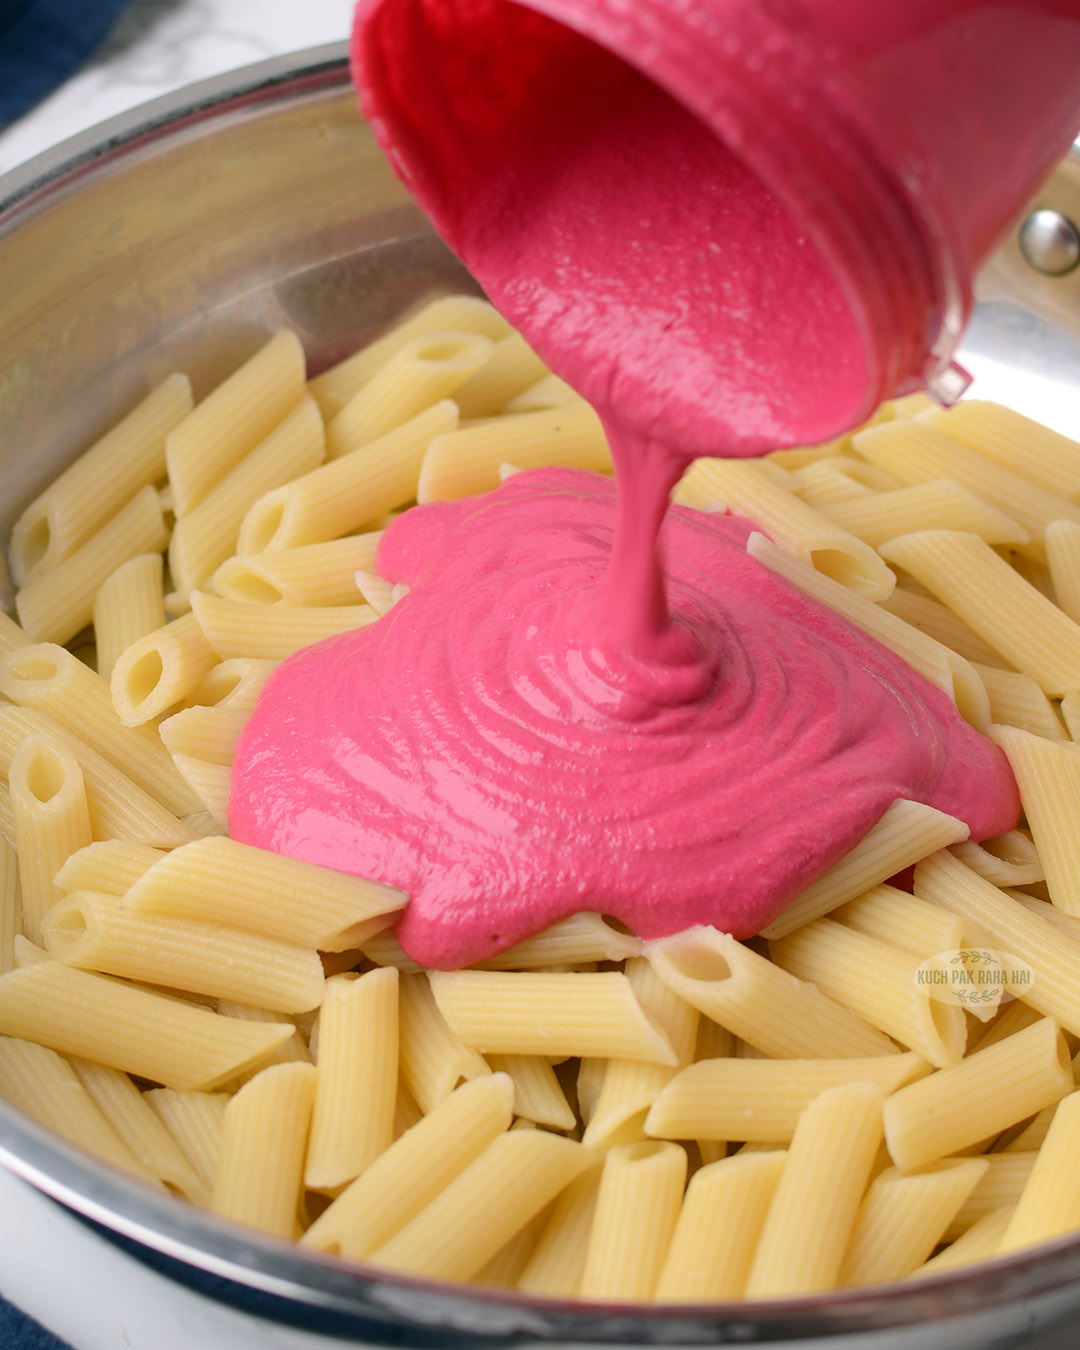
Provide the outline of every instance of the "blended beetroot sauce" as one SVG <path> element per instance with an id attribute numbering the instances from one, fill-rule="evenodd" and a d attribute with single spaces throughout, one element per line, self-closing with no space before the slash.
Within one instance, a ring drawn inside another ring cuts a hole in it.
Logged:
<path id="1" fill-rule="evenodd" d="M 962 721 L 949 700 L 889 652 L 746 556 L 747 523 L 668 506 L 669 490 L 699 454 L 753 454 L 834 428 L 863 390 L 853 322 L 820 257 L 700 125 L 644 80 L 603 58 L 585 89 L 591 113 L 545 148 L 523 139 L 492 193 L 466 211 L 447 208 L 447 170 L 412 185 L 476 275 L 548 360 L 598 407 L 612 442 L 618 488 L 599 475 L 548 469 L 515 476 L 489 496 L 410 510 L 387 530 L 379 551 L 379 571 L 411 592 L 378 624 L 301 651 L 275 672 L 239 742 L 233 771 L 229 829 L 237 839 L 403 888 L 411 897 L 396 932 L 406 953 L 426 967 L 455 968 L 487 957 L 581 909 L 612 913 L 645 938 L 704 923 L 748 938 L 863 836 L 896 797 L 914 798 L 966 820 L 975 839 L 1003 833 L 1018 821 L 1018 792 L 1002 753 Z M 393 65 L 375 98 L 402 114 L 396 131 L 407 141 L 408 98 L 421 118 L 430 88 L 393 91 Z M 775 249 L 794 256 L 784 282 L 799 303 L 785 306 L 776 288 Z M 635 172 L 644 159 L 666 166 L 662 179 Z"/>

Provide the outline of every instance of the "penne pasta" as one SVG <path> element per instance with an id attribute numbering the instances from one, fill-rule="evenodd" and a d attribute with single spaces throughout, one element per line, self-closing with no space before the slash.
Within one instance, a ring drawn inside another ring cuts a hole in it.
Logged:
<path id="1" fill-rule="evenodd" d="M 138 726 L 148 722 L 190 695 L 218 660 L 194 614 L 187 614 L 136 641 L 118 657 L 112 673 L 109 689 L 115 708 L 124 726 Z"/>
<path id="2" fill-rule="evenodd" d="M 191 597 L 192 609 L 210 647 L 220 661 L 240 658 L 279 661 L 313 643 L 372 623 L 379 617 L 369 605 L 308 607 L 304 606 L 251 604 L 224 599 L 196 590 Z"/>
<path id="3" fill-rule="evenodd" d="M 160 628 L 166 621 L 163 593 L 163 559 L 159 553 L 139 554 L 120 566 L 104 581 L 94 600 L 92 616 L 98 673 L 107 682 L 120 655 L 135 642 Z"/>

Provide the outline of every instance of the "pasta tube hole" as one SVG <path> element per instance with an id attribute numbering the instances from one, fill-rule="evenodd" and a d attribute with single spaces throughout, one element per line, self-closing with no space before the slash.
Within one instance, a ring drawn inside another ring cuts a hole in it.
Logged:
<path id="1" fill-rule="evenodd" d="M 285 598 L 283 592 L 267 579 L 252 571 L 238 568 L 229 578 L 227 584 L 221 588 L 228 598 L 244 602 L 270 605 L 282 602 Z"/>
<path id="2" fill-rule="evenodd" d="M 731 978 L 733 969 L 721 953 L 703 946 L 690 945 L 682 946 L 664 944 L 663 952 L 665 958 L 676 973 L 688 979 L 703 982 L 720 982 Z"/>
<path id="3" fill-rule="evenodd" d="M 44 934 L 47 948 L 52 955 L 62 959 L 71 954 L 88 934 L 90 926 L 85 913 L 79 905 L 70 901 L 53 907 L 47 916 L 44 926 Z"/>
<path id="4" fill-rule="evenodd" d="M 471 341 L 446 337 L 435 337 L 417 346 L 414 355 L 414 359 L 425 362 L 442 364 L 458 362 L 462 357 L 471 358 L 477 345 Z"/>
<path id="5" fill-rule="evenodd" d="M 657 1156 L 667 1153 L 670 1149 L 670 1142 L 662 1140 L 646 1140 L 622 1145 L 621 1160 L 626 1163 L 635 1163 L 647 1161 Z"/>
<path id="6" fill-rule="evenodd" d="M 60 671 L 55 657 L 47 650 L 39 647 L 22 649 L 13 653 L 8 662 L 8 670 L 13 678 L 29 683 L 34 682 L 45 682 L 55 679 Z"/>
<path id="7" fill-rule="evenodd" d="M 246 522 L 244 545 L 245 551 L 257 553 L 265 551 L 271 547 L 274 539 L 282 524 L 285 513 L 285 501 L 278 499 L 263 500 L 253 506 Z"/>
<path id="8" fill-rule="evenodd" d="M 163 658 L 158 650 L 150 649 L 136 660 L 126 672 L 125 683 L 125 692 L 132 705 L 137 708 L 152 695 L 161 681 L 164 671 Z"/>
<path id="9" fill-rule="evenodd" d="M 52 540 L 51 526 L 47 513 L 43 513 L 29 519 L 24 518 L 12 542 L 17 552 L 21 574 L 27 578 L 45 559 L 49 551 Z"/>
<path id="10" fill-rule="evenodd" d="M 1003 862 L 1016 866 L 1022 866 L 1039 862 L 1034 844 L 1030 837 L 1018 830 L 1012 830 L 1003 835 L 981 841 L 980 847 L 992 856 Z"/>
<path id="11" fill-rule="evenodd" d="M 25 785 L 30 794 L 42 805 L 47 805 L 61 793 L 68 779 L 67 766 L 59 754 L 50 746 L 40 743 L 34 746 L 25 764 Z"/>
<path id="12" fill-rule="evenodd" d="M 851 554 L 842 549 L 826 547 L 810 549 L 810 559 L 815 570 L 859 594 L 875 598 L 880 595 L 880 578 L 869 574 Z"/>

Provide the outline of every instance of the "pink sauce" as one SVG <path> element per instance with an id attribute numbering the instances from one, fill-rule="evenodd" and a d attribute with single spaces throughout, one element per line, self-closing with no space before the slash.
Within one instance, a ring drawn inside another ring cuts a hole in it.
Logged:
<path id="1" fill-rule="evenodd" d="M 551 470 L 516 476 L 488 497 L 413 509 L 390 527 L 379 550 L 379 572 L 412 591 L 377 625 L 318 645 L 286 661 L 269 683 L 236 749 L 229 826 L 238 839 L 404 888 L 411 897 L 397 931 L 405 952 L 427 967 L 454 968 L 486 957 L 580 909 L 614 914 L 645 938 L 704 923 L 748 938 L 857 841 L 897 797 L 915 798 L 964 819 L 977 839 L 1012 828 L 1020 806 L 1003 754 L 965 724 L 947 698 L 884 649 L 747 558 L 745 522 L 666 507 L 672 485 L 698 454 L 750 454 L 835 432 L 861 410 L 866 381 L 855 319 L 820 255 L 718 141 L 644 79 L 594 50 L 542 140 L 524 134 L 506 150 L 487 192 L 469 195 L 475 164 L 449 141 L 412 187 L 494 298 L 553 365 L 600 409 L 615 453 L 618 491 L 602 476 Z M 429 125 L 438 88 L 394 80 L 407 66 L 378 65 L 375 40 L 356 57 L 372 114 L 394 113 L 383 139 L 409 147 L 412 125 Z"/>

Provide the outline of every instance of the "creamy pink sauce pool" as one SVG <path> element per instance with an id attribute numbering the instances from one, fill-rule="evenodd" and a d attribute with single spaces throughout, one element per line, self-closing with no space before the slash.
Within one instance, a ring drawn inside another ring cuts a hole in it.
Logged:
<path id="1" fill-rule="evenodd" d="M 754 562 L 745 552 L 747 522 L 667 506 L 671 488 L 696 455 L 751 454 L 830 432 L 858 403 L 864 379 L 851 319 L 818 256 L 697 123 L 636 75 L 607 64 L 587 84 L 591 113 L 538 146 L 526 140 L 501 168 L 500 191 L 470 198 L 468 162 L 411 184 L 455 249 L 550 363 L 598 407 L 612 443 L 617 478 L 548 469 L 515 476 L 486 497 L 414 508 L 389 527 L 378 552 L 380 574 L 412 589 L 379 623 L 299 652 L 273 675 L 237 745 L 229 827 L 237 839 L 403 888 L 410 898 L 396 931 L 404 951 L 426 967 L 456 968 L 487 957 L 581 909 L 613 914 L 644 938 L 703 924 L 749 938 L 865 834 L 896 797 L 914 798 L 966 820 L 975 839 L 1014 827 L 1020 811 L 1016 787 L 1001 751 L 966 725 L 947 698 L 882 647 Z M 401 84 L 422 118 L 431 91 L 420 81 Z M 368 113 L 393 110 L 391 70 Z M 660 179 L 636 172 L 642 162 L 664 164 Z"/>

